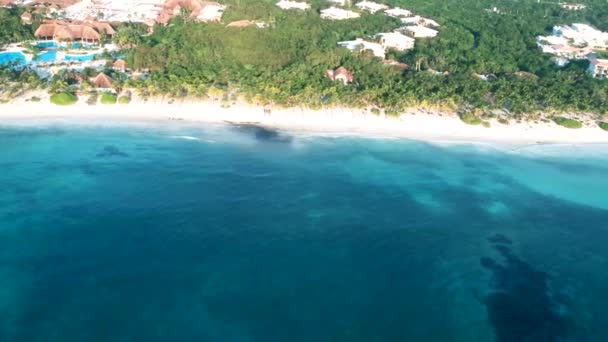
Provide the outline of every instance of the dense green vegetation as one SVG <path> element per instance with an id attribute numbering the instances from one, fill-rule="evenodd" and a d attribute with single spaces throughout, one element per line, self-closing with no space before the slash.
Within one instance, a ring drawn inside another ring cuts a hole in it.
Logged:
<path id="1" fill-rule="evenodd" d="M 150 77 L 144 80 L 129 80 L 116 74 L 111 74 L 119 88 L 137 88 L 144 97 L 157 95 L 209 97 L 230 101 L 240 96 L 256 104 L 305 105 L 316 108 L 333 105 L 382 108 L 386 113 L 394 113 L 411 106 L 429 106 L 475 113 L 480 108 L 486 113 L 497 113 L 502 121 L 508 118 L 535 117 L 537 112 L 593 112 L 599 115 L 606 113 L 608 106 L 608 81 L 592 79 L 586 72 L 588 61 L 577 61 L 561 69 L 554 66 L 550 56 L 542 54 L 536 46 L 534 37 L 547 33 L 553 25 L 586 22 L 608 31 L 608 7 L 603 0 L 587 0 L 588 10 L 568 11 L 553 3 L 524 0 L 517 2 L 509 0 L 392 0 L 378 1 L 412 10 L 417 14 L 435 19 L 441 24 L 439 36 L 433 39 L 417 39 L 415 49 L 405 52 L 390 52 L 388 57 L 408 64 L 410 68 L 404 72 L 384 65 L 379 60 L 366 53 L 354 54 L 336 45 L 338 41 L 370 36 L 376 33 L 390 31 L 402 25 L 398 20 L 380 14 L 365 14 L 359 19 L 340 21 L 321 20 L 318 10 L 328 6 L 327 0 L 312 0 L 313 8 L 304 12 L 279 10 L 274 0 L 224 0 L 228 7 L 221 23 L 200 23 L 181 17 L 176 18 L 167 26 L 156 26 L 153 34 L 146 34 L 145 25 L 121 24 L 113 41 L 123 48 L 130 68 L 150 71 Z M 30 38 L 33 27 L 21 25 L 18 17 L 21 11 L 14 9 L 0 9 L 3 27 L 0 31 L 0 43 Z M 355 74 L 356 82 L 347 86 L 324 79 L 324 69 L 344 66 Z M 66 91 L 78 83 L 77 77 L 67 72 L 54 76 L 50 83 L 51 92 Z M 255 19 L 270 23 L 268 28 L 227 28 L 226 23 L 243 19 Z M 489 82 L 478 79 L 472 74 L 495 74 L 497 79 Z M 514 75 L 518 71 L 526 71 L 538 77 L 522 77 Z M 86 80 L 93 75 L 85 72 L 84 88 L 91 87 Z M 474 119 L 477 115 L 471 114 L 471 123 L 481 123 Z M 497 7 L 500 13 L 485 10 Z M 39 80 L 32 80 L 35 86 L 39 86 Z"/>
<path id="2" fill-rule="evenodd" d="M 480 125 L 483 123 L 482 119 L 473 113 L 469 112 L 465 112 L 460 115 L 460 119 L 464 122 L 470 125 Z"/>
<path id="3" fill-rule="evenodd" d="M 555 117 L 554 116 L 553 121 L 559 125 L 568 128 L 577 129 L 582 127 L 582 123 L 580 121 L 573 119 L 561 117 Z"/>
<path id="4" fill-rule="evenodd" d="M 0 30 L 0 47 L 9 43 L 19 42 L 32 39 L 33 35 L 31 30 L 29 27 L 22 25 L 20 17 L 22 10 L 13 6 L 12 8 L 0 8 L 0 21 L 1 25 Z"/>
<path id="5" fill-rule="evenodd" d="M 25 91 L 39 88 L 45 86 L 46 84 L 36 73 L 30 70 L 16 70 L 13 68 L 5 66 L 0 66 L 0 102 L 5 102 L 18 96 L 22 95 Z"/>
<path id="6" fill-rule="evenodd" d="M 78 101 L 78 97 L 72 93 L 62 92 L 63 93 L 58 93 L 51 95 L 50 99 L 51 103 L 55 104 L 56 105 L 70 105 L 74 104 Z"/>
<path id="7" fill-rule="evenodd" d="M 117 95 L 112 93 L 104 92 L 101 96 L 101 100 L 100 100 L 102 104 L 116 104 L 117 100 Z"/>
<path id="8" fill-rule="evenodd" d="M 608 122 L 599 122 L 599 124 L 598 124 L 601 129 L 608 131 Z"/>
<path id="9" fill-rule="evenodd" d="M 436 39 L 418 40 L 415 49 L 406 53 L 391 53 L 389 57 L 408 63 L 411 68 L 404 73 L 382 65 L 379 60 L 367 55 L 356 55 L 336 46 L 336 42 L 391 30 L 401 25 L 397 20 L 380 14 L 363 16 L 359 19 L 340 21 L 320 20 L 317 10 L 326 6 L 324 1 L 313 2 L 313 10 L 302 13 L 278 10 L 273 1 L 232 0 L 225 15 L 224 22 L 242 19 L 258 19 L 270 22 L 272 27 L 265 29 L 250 27 L 243 29 L 226 28 L 222 23 L 202 24 L 176 17 L 168 27 L 156 27 L 154 34 L 140 38 L 137 48 L 129 50 L 128 61 L 134 68 L 152 70 L 152 78 L 130 84 L 149 94 L 169 94 L 173 96 L 229 96 L 237 93 L 256 103 L 270 102 L 283 105 L 304 104 L 315 107 L 334 104 L 343 104 L 362 107 L 376 105 L 392 111 L 415 105 L 500 109 L 516 117 L 523 113 L 552 110 L 605 112 L 608 98 L 608 86 L 605 81 L 595 80 L 586 74 L 587 61 L 576 62 L 563 69 L 556 68 L 548 56 L 541 54 L 535 44 L 535 36 L 546 33 L 554 24 L 588 21 L 606 30 L 602 18 L 608 18 L 608 6 L 598 1 L 591 11 L 565 11 L 555 4 L 527 0 L 522 2 L 483 0 L 477 1 L 401 0 L 387 1 L 393 5 L 400 5 L 441 22 L 440 34 Z M 357 83 L 351 87 L 330 82 L 323 77 L 323 70 L 343 65 L 355 73 Z M 486 82 L 473 77 L 473 73 L 498 75 L 497 81 Z M 517 71 L 528 71 L 540 77 L 519 77 L 512 74 Z M 449 76 L 437 76 L 425 70 L 447 71 Z M 496 6 L 502 14 L 488 13 L 485 9 Z"/>

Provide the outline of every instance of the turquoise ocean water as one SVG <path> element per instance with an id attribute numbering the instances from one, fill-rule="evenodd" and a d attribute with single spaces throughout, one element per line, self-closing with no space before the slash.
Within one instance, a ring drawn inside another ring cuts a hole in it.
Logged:
<path id="1" fill-rule="evenodd" d="M 0 341 L 351 341 L 543 341 L 608 341 L 608 147 L 554 145 L 497 147 L 461 144 L 433 144 L 415 141 L 293 135 L 251 127 L 171 125 L 110 126 L 39 123 L 27 126 L 3 126 L 0 131 Z"/>

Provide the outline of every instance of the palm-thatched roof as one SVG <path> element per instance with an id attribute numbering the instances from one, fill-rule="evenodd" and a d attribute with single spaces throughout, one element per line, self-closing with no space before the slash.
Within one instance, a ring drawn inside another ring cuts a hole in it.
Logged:
<path id="1" fill-rule="evenodd" d="M 76 40 L 99 41 L 101 38 L 101 34 L 95 27 L 102 27 L 106 33 L 110 35 L 115 32 L 108 23 L 88 22 L 75 22 L 53 21 L 46 21 L 35 31 L 35 36 L 47 38 L 51 37 L 58 40 Z M 107 26 L 110 30 L 109 32 L 105 29 Z"/>
<path id="2" fill-rule="evenodd" d="M 93 84 L 95 88 L 102 89 L 113 89 L 112 85 L 113 81 L 111 77 L 102 72 L 97 75 L 92 81 Z"/>
<path id="3" fill-rule="evenodd" d="M 113 64 L 112 68 L 115 70 L 119 70 L 123 71 L 127 69 L 127 62 L 122 59 L 117 59 Z"/>

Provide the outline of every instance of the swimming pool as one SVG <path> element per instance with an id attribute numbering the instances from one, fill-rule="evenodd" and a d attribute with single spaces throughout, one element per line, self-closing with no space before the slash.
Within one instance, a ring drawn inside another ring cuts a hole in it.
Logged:
<path id="1" fill-rule="evenodd" d="M 46 63 L 50 63 L 58 61 L 75 61 L 82 62 L 91 61 L 95 58 L 95 54 L 81 55 L 64 55 L 63 58 L 58 58 L 58 50 L 49 50 L 41 52 L 34 60 L 28 62 L 24 54 L 20 52 L 0 52 L 0 65 L 8 64 L 16 61 L 19 65 L 28 64 Z"/>
<path id="2" fill-rule="evenodd" d="M 0 64 L 7 64 L 15 62 L 19 64 L 26 64 L 26 60 L 25 55 L 19 52 L 0 52 Z"/>
<path id="3" fill-rule="evenodd" d="M 40 41 L 35 44 L 37 48 L 44 49 L 49 49 L 56 48 L 54 49 L 63 48 L 71 48 L 75 49 L 86 48 L 90 48 L 94 45 L 80 42 L 66 43 L 58 43 L 54 41 Z"/>

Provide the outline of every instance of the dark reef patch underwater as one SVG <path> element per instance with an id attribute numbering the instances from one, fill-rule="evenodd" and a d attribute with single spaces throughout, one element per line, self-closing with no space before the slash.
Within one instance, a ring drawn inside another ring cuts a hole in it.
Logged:
<path id="1" fill-rule="evenodd" d="M 476 145 L 441 145 L 410 141 L 298 136 L 255 125 L 194 126 L 173 121 L 167 126 L 130 126 L 76 125 L 4 126 L 0 131 L 0 342 L 165 341 L 233 341 L 237 342 L 332 341 L 527 342 L 608 341 L 608 177 L 608 154 L 603 146 L 539 146 L 492 148 Z"/>

